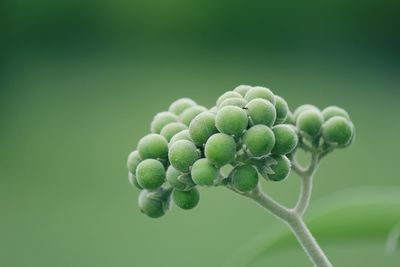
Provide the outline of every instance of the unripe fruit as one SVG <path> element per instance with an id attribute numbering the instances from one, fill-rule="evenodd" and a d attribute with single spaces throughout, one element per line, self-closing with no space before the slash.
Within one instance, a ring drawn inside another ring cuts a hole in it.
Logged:
<path id="1" fill-rule="evenodd" d="M 176 169 L 171 165 L 170 165 L 167 170 L 166 174 L 166 178 L 170 185 L 174 188 L 183 191 L 188 190 L 194 186 L 195 185 L 192 179 L 188 173 L 183 173 Z"/>
<path id="2" fill-rule="evenodd" d="M 321 133 L 321 129 L 323 121 L 323 118 L 319 110 L 312 109 L 308 109 L 300 113 L 300 114 L 297 119 L 296 124 L 297 127 L 300 131 L 300 133 L 304 133 L 309 137 L 315 137 Z"/>
<path id="3" fill-rule="evenodd" d="M 290 111 L 289 111 L 285 120 L 283 123 L 286 124 L 295 125 L 295 121 L 293 113 Z"/>
<path id="4" fill-rule="evenodd" d="M 293 114 L 294 120 L 294 122 L 296 122 L 299 115 L 304 111 L 312 109 L 315 110 L 319 111 L 318 107 L 315 106 L 310 104 L 306 104 L 302 105 L 296 108 L 296 109 Z"/>
<path id="5" fill-rule="evenodd" d="M 137 179 L 135 175 L 130 172 L 128 174 L 128 180 L 131 185 L 136 188 L 141 190 L 142 189 L 143 189 L 139 184 L 137 181 Z"/>
<path id="6" fill-rule="evenodd" d="M 169 147 L 175 142 L 181 140 L 193 141 L 192 140 L 188 129 L 187 129 L 180 132 L 179 132 L 173 136 L 169 142 Z"/>
<path id="7" fill-rule="evenodd" d="M 141 161 L 141 159 L 138 151 L 136 150 L 129 154 L 127 162 L 127 166 L 129 171 L 130 172 L 134 174 L 136 171 L 137 166 Z"/>
<path id="8" fill-rule="evenodd" d="M 296 147 L 298 143 L 298 137 L 296 132 L 292 126 L 284 124 L 280 124 L 282 125 L 277 125 L 272 128 L 275 138 L 275 145 L 272 151 L 272 153 L 281 155 L 285 155 L 291 153 Z"/>
<path id="9" fill-rule="evenodd" d="M 215 119 L 215 123 L 218 130 L 223 133 L 230 135 L 237 136 L 241 136 L 243 132 L 248 126 L 248 119 L 247 114 L 245 110 L 241 108 L 233 106 L 226 106 L 218 111 Z"/>
<path id="10" fill-rule="evenodd" d="M 157 198 L 152 197 L 153 192 L 151 192 L 147 190 L 142 190 L 139 195 L 138 204 L 139 208 L 141 212 L 149 217 L 154 218 L 158 218 L 164 215 L 165 213 L 164 205 L 162 200 Z"/>
<path id="11" fill-rule="evenodd" d="M 167 159 L 168 155 L 168 143 L 166 139 L 162 136 L 158 134 L 150 134 L 145 136 L 139 141 L 138 146 L 138 150 L 139 154 L 142 159 L 150 159 L 148 158 L 157 159 Z"/>
<path id="12" fill-rule="evenodd" d="M 210 136 L 218 132 L 217 128 L 215 126 L 215 114 L 214 114 L 210 112 L 204 112 L 195 117 L 192 121 L 189 126 L 189 132 L 191 137 L 193 141 L 196 145 L 200 146 L 204 145 Z"/>
<path id="13" fill-rule="evenodd" d="M 342 108 L 335 106 L 329 106 L 322 111 L 322 115 L 325 121 L 326 121 L 335 116 L 339 116 L 344 118 L 348 120 L 350 120 L 350 117 L 348 113 Z"/>
<path id="14" fill-rule="evenodd" d="M 198 115 L 203 112 L 208 110 L 205 107 L 201 106 L 194 106 L 185 110 L 184 112 L 180 114 L 179 118 L 181 122 L 188 126 L 189 126 L 190 122 Z"/>
<path id="15" fill-rule="evenodd" d="M 164 183 L 165 179 L 165 171 L 164 167 L 162 163 L 154 159 L 147 159 L 139 163 L 139 164 L 136 171 L 136 177 L 138 182 L 141 187 L 146 189 L 153 190 L 159 187 Z"/>
<path id="16" fill-rule="evenodd" d="M 338 116 L 336 116 L 331 118 L 325 122 L 322 128 L 323 137 L 325 141 L 330 144 L 335 144 L 341 146 L 345 146 L 351 143 L 354 133 L 354 128 L 351 122 L 345 118 Z"/>
<path id="17" fill-rule="evenodd" d="M 176 141 L 170 148 L 168 156 L 171 164 L 174 168 L 182 172 L 187 173 L 190 171 L 190 168 L 193 164 L 196 161 L 201 157 L 196 147 L 192 142 L 185 140 Z"/>
<path id="18" fill-rule="evenodd" d="M 267 125 L 267 126 L 271 127 L 274 123 L 276 119 L 276 110 L 274 105 L 270 102 L 264 99 L 254 99 L 249 102 L 246 106 L 248 115 L 249 115 L 250 121 L 252 125 L 261 124 Z"/>
<path id="19" fill-rule="evenodd" d="M 219 105 L 219 107 L 220 109 L 226 106 L 235 106 L 241 108 L 245 107 L 247 103 L 247 101 L 243 98 L 229 98 L 225 100 Z"/>
<path id="20" fill-rule="evenodd" d="M 276 115 L 276 119 L 275 124 L 280 124 L 284 122 L 288 116 L 289 108 L 287 103 L 282 97 L 275 95 L 275 103 Z"/>
<path id="21" fill-rule="evenodd" d="M 270 89 L 264 87 L 258 86 L 252 88 L 246 93 L 245 98 L 247 101 L 251 101 L 251 100 L 260 98 L 268 101 L 273 104 L 275 104 L 275 100 L 274 95 Z"/>
<path id="22" fill-rule="evenodd" d="M 259 157 L 266 155 L 270 153 L 274 147 L 275 143 L 275 138 L 274 134 L 270 128 L 264 125 L 255 125 L 245 132 L 242 140 L 247 149 L 252 156 Z"/>
<path id="23" fill-rule="evenodd" d="M 188 128 L 185 124 L 178 122 L 174 122 L 176 123 L 171 123 L 165 126 L 161 131 L 160 135 L 161 135 L 166 138 L 167 141 L 170 141 L 173 136 L 178 133 Z"/>
<path id="24" fill-rule="evenodd" d="M 189 108 L 197 105 L 196 102 L 189 98 L 180 98 L 172 103 L 169 108 L 169 111 L 177 115 L 179 115 Z"/>
<path id="25" fill-rule="evenodd" d="M 242 96 L 244 97 L 248 91 L 252 88 L 252 86 L 246 85 L 240 85 L 236 87 L 233 91 L 238 93 Z"/>
<path id="26" fill-rule="evenodd" d="M 159 134 L 164 126 L 165 126 L 170 123 L 174 122 L 178 122 L 178 116 L 171 112 L 161 112 L 157 114 L 156 114 L 151 123 L 151 132 Z"/>
<path id="27" fill-rule="evenodd" d="M 269 166 L 273 172 L 268 174 L 268 179 L 272 181 L 281 181 L 288 177 L 290 172 L 291 166 L 291 164 L 289 160 L 286 156 L 278 155 L 272 155 L 271 158 L 275 160 L 277 164 L 273 164 Z"/>
<path id="28" fill-rule="evenodd" d="M 191 175 L 193 180 L 195 184 L 202 186 L 212 186 L 219 175 L 219 170 L 213 165 L 205 158 L 204 158 L 197 160 L 193 165 L 191 171 Z"/>
<path id="29" fill-rule="evenodd" d="M 242 192 L 248 192 L 252 190 L 257 186 L 258 182 L 258 173 L 256 169 L 253 166 L 249 165 L 243 165 L 236 167 L 233 171 L 232 180 L 232 184 L 234 188 Z"/>
<path id="30" fill-rule="evenodd" d="M 231 98 L 243 98 L 239 93 L 231 91 L 227 91 L 218 98 L 216 104 L 217 108 L 224 100 Z"/>
<path id="31" fill-rule="evenodd" d="M 210 112 L 214 114 L 216 114 L 218 110 L 219 109 L 215 106 L 211 108 L 210 107 L 209 112 Z"/>
<path id="32" fill-rule="evenodd" d="M 175 190 L 173 192 L 173 197 L 172 195 L 175 204 L 179 207 L 183 209 L 188 210 L 194 208 L 198 203 L 200 199 L 200 196 L 198 191 L 195 187 L 187 191 L 183 191 Z"/>
<path id="33" fill-rule="evenodd" d="M 221 167 L 229 163 L 234 160 L 236 152 L 236 144 L 234 140 L 231 136 L 221 133 L 218 133 L 211 136 L 207 141 L 205 148 L 205 155 L 208 160 L 217 167 Z"/>

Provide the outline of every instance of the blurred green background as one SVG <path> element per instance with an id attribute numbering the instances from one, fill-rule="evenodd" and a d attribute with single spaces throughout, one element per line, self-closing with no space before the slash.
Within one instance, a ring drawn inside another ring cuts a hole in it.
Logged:
<path id="1" fill-rule="evenodd" d="M 240 84 L 263 85 L 286 98 L 292 108 L 304 103 L 311 103 L 323 107 L 334 103 L 349 110 L 357 129 L 357 140 L 353 147 L 326 157 L 316 177 L 313 204 L 326 195 L 343 189 L 364 186 L 400 186 L 400 179 L 397 171 L 400 127 L 398 122 L 400 93 L 400 1 L 293 1 L 181 1 L 141 1 L 13 0 L 0 3 L 0 149 L 0 267 L 42 266 L 220 266 L 240 250 L 241 246 L 264 230 L 280 223 L 252 203 L 221 188 L 201 190 L 201 203 L 194 211 L 183 211 L 176 208 L 160 220 L 152 220 L 140 214 L 137 208 L 137 193 L 127 182 L 126 158 L 139 139 L 149 131 L 149 125 L 154 114 L 167 108 L 172 101 L 183 96 L 191 97 L 201 104 L 211 107 L 220 94 Z M 399 266 L 400 252 L 385 256 L 384 249 L 386 236 L 368 238 L 368 233 L 364 239 L 353 239 L 336 243 L 320 240 L 328 255 L 336 266 Z M 312 266 L 298 245 L 269 255 L 258 266 Z M 285 183 L 268 184 L 265 189 L 287 205 L 297 198 L 298 178 L 292 175 Z"/>

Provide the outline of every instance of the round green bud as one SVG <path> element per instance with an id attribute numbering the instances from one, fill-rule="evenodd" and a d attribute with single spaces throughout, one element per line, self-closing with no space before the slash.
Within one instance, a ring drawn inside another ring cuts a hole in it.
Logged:
<path id="1" fill-rule="evenodd" d="M 253 166 L 249 165 L 243 165 L 236 167 L 233 171 L 232 180 L 231 182 L 235 189 L 236 189 L 242 192 L 248 192 L 252 190 L 257 186 L 259 178 L 258 177 L 258 173 L 256 169 Z"/>
<path id="2" fill-rule="evenodd" d="M 243 137 L 242 141 L 245 146 L 252 156 L 256 157 L 260 157 L 266 155 L 270 153 L 274 147 L 275 143 L 275 137 L 273 131 L 268 127 L 264 125 L 255 125 L 246 131 Z"/>
<path id="3" fill-rule="evenodd" d="M 180 114 L 179 118 L 181 122 L 188 126 L 189 126 L 190 122 L 198 115 L 203 112 L 208 110 L 205 107 L 201 106 L 194 106 L 185 110 L 184 112 Z"/>
<path id="4" fill-rule="evenodd" d="M 241 108 L 245 107 L 247 103 L 247 101 L 243 98 L 229 98 L 225 100 L 219 105 L 219 107 L 220 109 L 226 106 L 235 106 Z"/>
<path id="5" fill-rule="evenodd" d="M 191 175 L 193 180 L 195 184 L 202 186 L 212 186 L 219 175 L 219 171 L 215 166 L 210 163 L 208 159 L 204 158 L 197 160 L 193 165 L 191 171 Z"/>
<path id="6" fill-rule="evenodd" d="M 231 98 L 242 98 L 242 97 L 239 93 L 231 91 L 227 91 L 218 98 L 216 104 L 217 108 L 224 100 Z"/>
<path id="7" fill-rule="evenodd" d="M 128 155 L 127 165 L 129 172 L 134 173 L 136 172 L 137 165 L 141 162 L 141 158 L 138 151 L 136 150 L 132 152 Z"/>
<path id="8" fill-rule="evenodd" d="M 137 166 L 136 175 L 136 177 L 138 182 L 141 187 L 147 189 L 152 190 L 156 189 L 162 185 L 164 183 L 165 179 L 165 172 L 164 165 L 160 162 L 154 159 L 147 159 L 143 161 Z"/>
<path id="9" fill-rule="evenodd" d="M 326 121 L 335 116 L 339 116 L 344 118 L 348 120 L 350 120 L 350 117 L 348 113 L 342 108 L 335 106 L 329 106 L 322 111 L 322 115 L 325 121 Z"/>
<path id="10" fill-rule="evenodd" d="M 198 203 L 200 199 L 199 191 L 195 188 L 195 187 L 187 191 L 183 191 L 175 190 L 173 192 L 173 197 L 172 195 L 175 204 L 179 207 L 183 209 L 188 210 L 194 208 Z"/>
<path id="11" fill-rule="evenodd" d="M 215 114 L 214 114 L 210 112 L 203 112 L 197 116 L 193 119 L 189 126 L 189 132 L 191 137 L 193 141 L 196 145 L 200 146 L 204 145 L 210 136 L 218 132 L 216 127 L 215 126 Z"/>
<path id="12" fill-rule="evenodd" d="M 296 132 L 293 126 L 288 125 L 284 124 L 280 124 L 282 125 L 277 125 L 272 128 L 275 138 L 275 145 L 272 151 L 272 153 L 280 155 L 285 155 L 291 153 L 296 147 L 298 143 L 298 137 Z"/>
<path id="13" fill-rule="evenodd" d="M 163 127 L 170 123 L 174 122 L 178 122 L 178 116 L 171 112 L 161 112 L 157 114 L 156 114 L 151 123 L 151 132 L 154 133 L 160 133 Z"/>
<path id="14" fill-rule="evenodd" d="M 167 125 L 162 129 L 160 135 L 161 135 L 166 138 L 167 141 L 170 141 L 173 136 L 182 131 L 188 128 L 185 124 L 179 122 L 175 122 Z"/>
<path id="15" fill-rule="evenodd" d="M 276 110 L 274 105 L 270 102 L 264 99 L 254 99 L 249 102 L 246 106 L 248 114 L 250 119 L 250 123 L 253 125 L 262 124 L 266 125 L 270 127 L 273 125 L 276 119 Z"/>
<path id="16" fill-rule="evenodd" d="M 323 124 L 322 131 L 323 137 L 326 143 L 333 144 L 340 146 L 346 146 L 350 144 L 354 134 L 354 128 L 351 122 L 345 118 L 340 116 L 336 116 L 331 118 Z"/>
<path id="17" fill-rule="evenodd" d="M 272 181 L 281 181 L 288 177 L 290 172 L 291 166 L 291 164 L 289 160 L 286 156 L 280 155 L 272 155 L 271 158 L 275 161 L 274 163 L 270 165 L 270 167 L 273 173 L 269 173 L 268 175 L 268 179 Z"/>
<path id="18" fill-rule="evenodd" d="M 214 107 L 210 108 L 209 111 L 210 112 L 214 114 L 216 114 L 218 109 L 215 105 Z"/>
<path id="19" fill-rule="evenodd" d="M 313 105 L 307 104 L 303 104 L 305 105 L 302 105 L 296 108 L 296 109 L 293 114 L 294 120 L 294 122 L 296 122 L 299 115 L 304 111 L 312 109 L 318 111 L 319 111 L 319 108 Z"/>
<path id="20" fill-rule="evenodd" d="M 287 103 L 282 97 L 275 95 L 275 103 L 276 115 L 276 119 L 275 124 L 280 124 L 284 122 L 285 122 L 289 112 L 289 108 Z"/>
<path id="21" fill-rule="evenodd" d="M 293 113 L 290 111 L 289 110 L 286 118 L 284 122 L 282 123 L 286 124 L 295 125 L 295 121 Z"/>
<path id="22" fill-rule="evenodd" d="M 254 99 L 259 99 L 259 98 L 267 100 L 273 104 L 275 104 L 275 100 L 274 95 L 270 89 L 264 87 L 258 86 L 252 88 L 246 93 L 245 98 L 248 101 L 250 101 Z"/>
<path id="23" fill-rule="evenodd" d="M 190 171 L 190 168 L 193 164 L 196 161 L 201 157 L 196 147 L 192 142 L 185 140 L 180 140 L 175 142 L 170 147 L 168 156 L 171 164 L 174 168 L 182 172 L 187 173 Z"/>
<path id="24" fill-rule="evenodd" d="M 170 165 L 167 170 L 166 174 L 166 178 L 170 185 L 174 188 L 183 191 L 191 189 L 195 184 L 194 183 L 189 173 L 182 173 L 182 172 L 176 169 L 171 165 Z"/>
<path id="25" fill-rule="evenodd" d="M 192 141 L 192 140 L 188 129 L 181 131 L 174 135 L 169 142 L 169 147 L 175 142 L 181 140 L 185 140 L 193 142 Z"/>
<path id="26" fill-rule="evenodd" d="M 158 134 L 150 134 L 145 136 L 139 141 L 138 146 L 138 150 L 139 154 L 142 159 L 150 159 L 148 158 L 157 159 L 167 159 L 168 155 L 168 143 L 166 139 L 162 136 Z"/>
<path id="27" fill-rule="evenodd" d="M 313 109 L 309 109 L 300 113 L 297 119 L 296 124 L 297 127 L 300 131 L 300 133 L 304 133 L 309 137 L 314 137 L 318 136 L 321 132 L 322 122 L 323 124 L 323 118 L 320 111 L 318 110 Z"/>
<path id="28" fill-rule="evenodd" d="M 169 111 L 177 115 L 179 115 L 189 108 L 197 105 L 195 101 L 189 98 L 180 98 L 172 103 L 169 108 Z"/>
<path id="29" fill-rule="evenodd" d="M 135 188 L 140 189 L 140 190 L 143 189 L 139 184 L 137 181 L 137 179 L 135 175 L 130 172 L 128 174 L 128 180 L 131 185 Z"/>
<path id="30" fill-rule="evenodd" d="M 238 107 L 232 106 L 225 106 L 217 112 L 215 120 L 216 126 L 219 131 L 226 134 L 236 136 L 241 136 L 248 125 L 248 121 L 247 112 L 243 109 Z"/>
<path id="31" fill-rule="evenodd" d="M 147 190 L 142 190 L 139 195 L 138 203 L 140 211 L 144 214 L 151 218 L 158 218 L 164 215 L 165 214 L 165 210 L 163 201 L 161 199 L 153 197 L 153 192 L 151 192 Z"/>
<path id="32" fill-rule="evenodd" d="M 234 160 L 236 152 L 236 144 L 234 140 L 231 136 L 221 133 L 218 133 L 211 136 L 207 141 L 205 147 L 205 155 L 208 160 L 214 165 L 218 167 L 221 167 L 229 163 Z"/>
<path id="33" fill-rule="evenodd" d="M 240 85 L 236 87 L 233 91 L 238 93 L 242 96 L 244 97 L 248 91 L 252 88 L 252 86 L 246 85 Z"/>

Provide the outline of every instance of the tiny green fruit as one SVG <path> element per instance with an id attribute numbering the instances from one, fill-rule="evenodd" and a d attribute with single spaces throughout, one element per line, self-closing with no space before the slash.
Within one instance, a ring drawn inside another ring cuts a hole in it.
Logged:
<path id="1" fill-rule="evenodd" d="M 240 85 L 236 87 L 233 91 L 238 93 L 242 96 L 244 97 L 248 91 L 252 88 L 252 86 L 246 85 Z"/>
<path id="2" fill-rule="evenodd" d="M 131 185 L 135 188 L 140 189 L 140 190 L 143 189 L 139 184 L 137 181 L 137 179 L 135 175 L 130 172 L 128 174 L 128 180 Z"/>
<path id="3" fill-rule="evenodd" d="M 244 98 L 239 93 L 231 91 L 228 91 L 223 94 L 217 99 L 216 106 L 219 107 L 222 102 L 227 99 L 232 98 Z"/>
<path id="4" fill-rule="evenodd" d="M 129 154 L 127 162 L 127 166 L 129 171 L 130 172 L 134 174 L 136 171 L 137 165 L 141 162 L 141 158 L 138 151 L 136 150 Z"/>
<path id="5" fill-rule="evenodd" d="M 247 165 L 242 165 L 237 167 L 233 170 L 232 177 L 231 176 L 232 181 L 231 182 L 235 189 L 242 192 L 248 192 L 252 190 L 257 186 L 259 178 L 258 177 L 258 172 L 253 166 L 245 164 Z"/>
<path id="6" fill-rule="evenodd" d="M 205 148 L 205 156 L 211 163 L 217 167 L 221 167 L 229 163 L 234 160 L 236 152 L 236 144 L 232 136 L 222 133 L 218 133 L 211 136 L 207 141 Z"/>
<path id="7" fill-rule="evenodd" d="M 305 133 L 307 137 L 312 137 L 312 138 L 317 136 L 321 133 L 321 129 L 323 121 L 323 118 L 320 111 L 318 110 L 313 109 L 309 109 L 300 113 L 300 114 L 297 119 L 296 124 L 297 128 L 300 130 L 300 133 Z"/>
<path id="8" fill-rule="evenodd" d="M 187 109 L 182 113 L 180 114 L 179 119 L 181 122 L 188 126 L 189 126 L 191 121 L 198 115 L 203 112 L 208 110 L 205 107 L 196 105 L 198 106 L 193 106 Z"/>
<path id="9" fill-rule="evenodd" d="M 175 142 L 170 147 L 168 156 L 170 162 L 173 167 L 182 172 L 187 173 L 190 171 L 190 168 L 193 164 L 196 161 L 201 157 L 194 143 L 186 140 L 180 140 Z"/>
<path id="10" fill-rule="evenodd" d="M 333 144 L 340 146 L 346 146 L 350 144 L 354 134 L 354 128 L 351 122 L 345 118 L 340 116 L 334 116 L 327 121 L 323 124 L 322 131 L 323 137 L 326 143 Z"/>
<path id="11" fill-rule="evenodd" d="M 253 125 L 262 124 L 266 125 L 270 127 L 275 123 L 276 119 L 276 110 L 274 105 L 270 102 L 264 99 L 254 99 L 249 102 L 246 106 L 247 111 L 250 119 L 250 123 Z"/>
<path id="12" fill-rule="evenodd" d="M 162 185 L 164 183 L 165 179 L 165 172 L 164 165 L 160 162 L 154 159 L 146 159 L 141 162 L 137 167 L 136 172 L 136 177 L 138 182 L 141 187 L 147 189 L 152 190 L 156 189 Z"/>
<path id="13" fill-rule="evenodd" d="M 256 157 L 260 157 L 266 155 L 270 153 L 274 147 L 275 143 L 275 137 L 273 132 L 270 128 L 265 125 L 255 125 L 246 131 L 242 139 L 243 143 L 252 156 Z"/>
<path id="14" fill-rule="evenodd" d="M 178 133 L 188 128 L 185 124 L 178 122 L 173 122 L 175 123 L 171 123 L 165 126 L 164 127 L 161 131 L 160 135 L 162 135 L 168 141 L 170 141 L 173 136 Z"/>
<path id="15" fill-rule="evenodd" d="M 322 111 L 322 115 L 325 121 L 326 121 L 335 116 L 340 116 L 348 120 L 350 120 L 350 117 L 346 110 L 345 110 L 342 108 L 335 106 L 329 106 Z"/>
<path id="16" fill-rule="evenodd" d="M 287 103 L 282 97 L 275 95 L 275 103 L 276 115 L 276 119 L 275 124 L 280 124 L 284 122 L 285 122 L 289 112 L 289 108 Z"/>
<path id="17" fill-rule="evenodd" d="M 310 104 L 306 104 L 302 105 L 296 108 L 296 109 L 293 114 L 294 122 L 296 122 L 299 115 L 304 111 L 306 111 L 312 109 L 318 111 L 319 111 L 318 107 L 315 106 Z"/>
<path id="18" fill-rule="evenodd" d="M 146 190 L 142 190 L 139 195 L 138 204 L 140 211 L 144 214 L 151 218 L 158 218 L 164 215 L 165 213 L 165 204 L 164 204 L 162 199 L 159 198 L 154 196 L 154 192 L 153 192 Z"/>
<path id="19" fill-rule="evenodd" d="M 275 100 L 274 95 L 270 89 L 264 87 L 258 86 L 251 88 L 246 94 L 244 98 L 248 101 L 250 101 L 254 99 L 258 99 L 259 98 L 264 99 L 268 101 L 273 104 L 275 104 Z"/>
<path id="20" fill-rule="evenodd" d="M 178 122 L 178 116 L 171 112 L 161 112 L 157 114 L 156 114 L 151 123 L 151 132 L 159 134 L 164 126 L 165 126 L 170 123 L 174 122 Z"/>
<path id="21" fill-rule="evenodd" d="M 235 106 L 241 108 L 245 107 L 247 103 L 247 101 L 243 98 L 229 98 L 225 100 L 219 105 L 219 107 L 220 109 L 226 106 Z"/>
<path id="22" fill-rule="evenodd" d="M 286 156 L 280 155 L 272 155 L 271 157 L 275 162 L 269 166 L 273 172 L 268 174 L 268 179 L 272 181 L 281 181 L 287 178 L 289 175 L 291 167 L 291 164 L 289 160 Z"/>
<path id="23" fill-rule="evenodd" d="M 215 123 L 218 130 L 223 133 L 230 135 L 237 136 L 235 137 L 241 136 L 244 131 L 248 125 L 248 119 L 246 111 L 244 109 L 234 106 L 226 106 L 218 111 L 215 119 Z"/>
<path id="24" fill-rule="evenodd" d="M 210 136 L 218 132 L 218 131 L 215 125 L 215 114 L 214 114 L 210 112 L 204 112 L 195 117 L 192 121 L 189 126 L 189 131 L 191 138 L 196 145 L 200 146 L 204 145 Z"/>
<path id="25" fill-rule="evenodd" d="M 188 129 L 185 130 L 181 131 L 174 135 L 169 142 L 169 147 L 175 142 L 181 140 L 193 141 L 192 140 Z"/>
<path id="26" fill-rule="evenodd" d="M 200 198 L 199 191 L 195 187 L 187 191 L 174 190 L 172 196 L 175 204 L 179 207 L 185 210 L 194 209 L 192 208 L 196 207 L 199 202 Z"/>
<path id="27" fill-rule="evenodd" d="M 219 171 L 215 166 L 210 163 L 208 159 L 204 158 L 197 160 L 193 165 L 191 171 L 191 175 L 193 180 L 195 184 L 202 186 L 212 186 L 219 175 Z"/>
<path id="28" fill-rule="evenodd" d="M 138 152 L 141 158 L 144 159 L 150 159 L 148 158 L 157 159 L 167 159 L 168 153 L 168 143 L 166 139 L 162 136 L 158 134 L 150 134 L 145 136 L 139 141 L 138 146 Z"/>
<path id="29" fill-rule="evenodd" d="M 179 99 L 178 99 L 171 104 L 169 108 L 169 111 L 177 115 L 179 115 L 189 108 L 197 105 L 195 101 L 189 98 L 181 98 Z"/>
<path id="30" fill-rule="evenodd" d="M 167 170 L 166 174 L 166 178 L 170 185 L 174 188 L 178 190 L 184 191 L 190 189 L 195 185 L 189 173 L 182 173 L 182 172 L 176 169 L 171 165 L 170 165 Z"/>
<path id="31" fill-rule="evenodd" d="M 280 155 L 285 155 L 291 153 L 296 147 L 298 143 L 298 137 L 296 132 L 292 126 L 284 124 L 280 124 L 282 125 L 277 125 L 272 128 L 275 138 L 275 145 L 272 151 L 272 153 Z"/>

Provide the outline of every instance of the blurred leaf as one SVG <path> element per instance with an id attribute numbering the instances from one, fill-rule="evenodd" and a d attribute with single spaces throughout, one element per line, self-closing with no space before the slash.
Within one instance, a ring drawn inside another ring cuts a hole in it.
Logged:
<path id="1" fill-rule="evenodd" d="M 318 241 L 326 243 L 366 240 L 372 241 L 385 239 L 389 232 L 393 230 L 400 220 L 400 188 L 396 187 L 366 187 L 346 190 L 336 193 L 318 201 L 306 218 L 306 223 Z M 271 227 L 259 234 L 248 243 L 243 246 L 235 255 L 224 264 L 227 266 L 246 266 L 250 265 L 266 255 L 281 249 L 299 245 L 288 228 L 285 225 L 281 224 L 275 227 Z M 382 247 L 382 255 L 384 252 L 385 247 Z"/>

